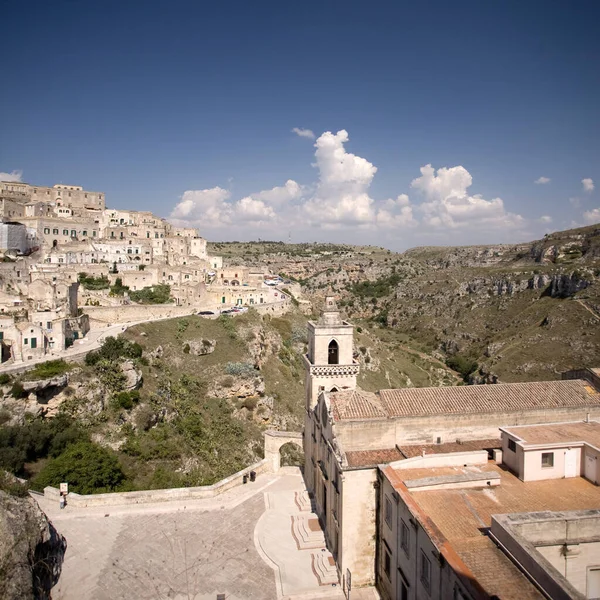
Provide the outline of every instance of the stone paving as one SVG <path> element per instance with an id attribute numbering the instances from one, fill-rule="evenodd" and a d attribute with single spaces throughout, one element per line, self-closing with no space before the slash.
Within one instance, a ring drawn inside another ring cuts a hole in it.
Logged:
<path id="1" fill-rule="evenodd" d="M 278 475 L 260 475 L 255 482 L 239 486 L 211 499 L 162 502 L 154 504 L 59 509 L 57 503 L 41 496 L 35 498 L 68 543 L 62 574 L 52 593 L 53 600 L 216 600 L 218 594 L 225 594 L 226 600 L 329 600 L 345 598 L 339 586 L 321 586 L 309 561 L 310 552 L 299 550 L 291 530 L 291 517 L 300 510 L 294 501 L 295 495 L 306 489 L 298 469 L 286 468 Z M 374 590 L 353 590 L 353 600 L 378 598 Z"/>

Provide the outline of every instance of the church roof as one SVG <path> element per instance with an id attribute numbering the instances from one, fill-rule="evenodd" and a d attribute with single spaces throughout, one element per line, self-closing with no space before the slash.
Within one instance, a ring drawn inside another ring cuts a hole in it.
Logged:
<path id="1" fill-rule="evenodd" d="M 385 418 L 388 416 L 383 408 L 377 395 L 371 392 L 366 392 L 359 389 L 345 391 L 328 393 L 328 395 L 333 415 L 335 421 L 354 419 Z"/>
<path id="2" fill-rule="evenodd" d="M 576 379 L 554 381 L 442 387 L 391 389 L 381 390 L 377 394 L 357 390 L 329 393 L 333 416 L 335 421 L 386 418 L 429 416 L 441 414 L 475 414 L 563 408 L 573 408 L 600 405 L 600 393 L 585 380 Z"/>

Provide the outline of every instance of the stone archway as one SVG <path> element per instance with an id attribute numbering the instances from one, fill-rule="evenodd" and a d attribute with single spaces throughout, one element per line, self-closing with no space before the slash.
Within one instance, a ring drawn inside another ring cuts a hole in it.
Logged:
<path id="1" fill-rule="evenodd" d="M 264 450 L 265 458 L 270 464 L 271 471 L 275 473 L 279 470 L 281 461 L 280 448 L 285 444 L 291 442 L 303 449 L 303 438 L 302 433 L 298 432 L 267 430 L 264 435 Z"/>

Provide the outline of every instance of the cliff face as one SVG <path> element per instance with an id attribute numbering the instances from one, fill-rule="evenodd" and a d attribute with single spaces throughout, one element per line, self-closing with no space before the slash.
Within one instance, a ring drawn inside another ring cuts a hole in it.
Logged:
<path id="1" fill-rule="evenodd" d="M 0 597 L 4 600 L 43 600 L 51 598 L 50 590 L 57 583 L 61 570 L 66 546 L 66 542 L 49 521 L 33 499 L 29 497 L 16 497 L 0 490 Z"/>

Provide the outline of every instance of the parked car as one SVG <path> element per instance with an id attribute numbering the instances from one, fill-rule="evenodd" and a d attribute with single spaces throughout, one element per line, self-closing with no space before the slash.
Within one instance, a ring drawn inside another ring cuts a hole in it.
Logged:
<path id="1" fill-rule="evenodd" d="M 197 314 L 201 316 L 206 316 L 212 315 L 216 314 L 212 311 L 201 311 L 197 313 Z"/>

